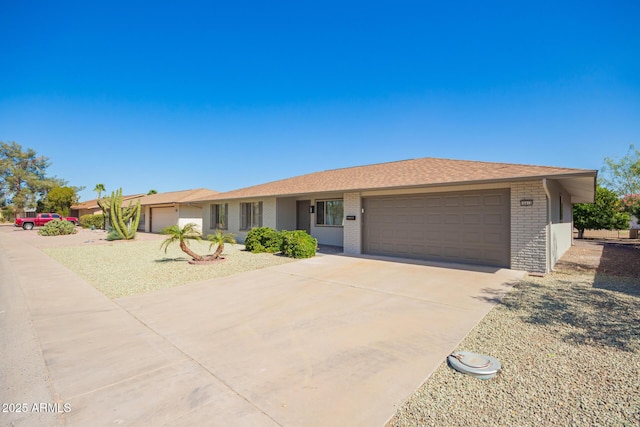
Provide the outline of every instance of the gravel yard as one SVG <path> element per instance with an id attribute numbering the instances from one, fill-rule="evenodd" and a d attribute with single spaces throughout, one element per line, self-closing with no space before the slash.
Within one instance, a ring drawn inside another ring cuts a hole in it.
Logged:
<path id="1" fill-rule="evenodd" d="M 444 362 L 398 411 L 388 426 L 538 426 L 542 425 L 611 426 L 640 426 L 640 268 L 640 245 L 633 241 L 626 244 L 592 241 L 576 241 L 576 245 L 567 252 L 553 273 L 542 278 L 527 276 L 485 318 L 456 349 L 496 356 L 504 367 L 498 378 L 483 381 L 455 372 Z"/>
<path id="2" fill-rule="evenodd" d="M 99 239 L 86 241 L 84 245 L 79 240 L 73 241 L 74 246 L 54 247 L 44 247 L 43 251 L 78 274 L 111 299 L 138 294 L 246 271 L 295 261 L 293 259 L 269 254 L 254 254 L 244 251 L 244 246 L 226 244 L 223 256 L 227 257 L 223 262 L 206 265 L 191 265 L 187 263 L 190 258 L 180 250 L 177 244 L 169 247 L 167 253 L 160 249 L 160 244 L 165 236 L 151 235 L 150 240 L 105 242 Z M 212 254 L 216 246 L 209 250 L 209 243 L 193 241 L 190 246 L 197 254 Z M 146 236 L 140 232 L 138 236 Z M 162 238 L 151 239 L 154 236 Z"/>

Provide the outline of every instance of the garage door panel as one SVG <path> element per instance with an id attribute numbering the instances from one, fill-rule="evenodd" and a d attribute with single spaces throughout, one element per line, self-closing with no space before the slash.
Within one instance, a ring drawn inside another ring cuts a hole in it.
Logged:
<path id="1" fill-rule="evenodd" d="M 460 196 L 450 196 L 444 198 L 445 203 L 443 204 L 447 207 L 459 207 L 461 204 Z"/>
<path id="2" fill-rule="evenodd" d="M 476 231 L 468 231 L 470 232 L 465 232 L 464 236 L 464 240 L 469 244 L 478 244 L 482 242 L 482 240 L 481 233 Z"/>
<path id="3" fill-rule="evenodd" d="M 412 240 L 417 241 L 423 241 L 426 237 L 426 232 L 422 229 L 418 230 L 411 230 L 411 232 Z"/>
<path id="4" fill-rule="evenodd" d="M 453 214 L 448 214 L 450 215 L 446 215 L 444 219 L 444 224 L 456 224 L 456 225 L 461 223 L 460 216 L 461 215 Z"/>
<path id="5" fill-rule="evenodd" d="M 464 206 L 468 208 L 475 207 L 477 207 L 481 205 L 481 200 L 482 200 L 481 196 L 477 195 L 475 196 L 465 196 L 464 199 Z"/>
<path id="6" fill-rule="evenodd" d="M 441 224 L 442 222 L 442 216 L 438 214 L 429 214 L 427 215 L 426 216 L 428 225 L 429 224 Z"/>
<path id="7" fill-rule="evenodd" d="M 398 224 L 405 224 L 409 223 L 409 220 L 407 215 L 398 215 L 395 219 Z"/>
<path id="8" fill-rule="evenodd" d="M 485 206 L 502 206 L 505 202 L 504 197 L 505 196 L 497 194 L 495 195 L 491 194 L 493 195 L 485 195 L 483 200 Z"/>
<path id="9" fill-rule="evenodd" d="M 506 222 L 504 216 L 500 214 L 486 214 L 484 217 L 484 224 L 487 225 L 501 225 L 505 223 Z"/>
<path id="10" fill-rule="evenodd" d="M 463 224 L 468 225 L 477 225 L 481 224 L 482 220 L 482 215 L 478 213 L 472 213 L 470 214 L 463 214 Z"/>
<path id="11" fill-rule="evenodd" d="M 461 249 L 457 247 L 443 247 L 443 256 L 447 258 L 459 259 L 461 256 Z"/>
<path id="12" fill-rule="evenodd" d="M 427 197 L 425 201 L 427 207 L 438 207 L 442 206 L 442 198 L 440 197 Z"/>
<path id="13" fill-rule="evenodd" d="M 442 238 L 441 232 L 439 231 L 433 231 L 429 230 L 428 232 L 422 233 L 425 239 L 430 242 L 439 242 Z"/>
<path id="14" fill-rule="evenodd" d="M 481 264 L 509 267 L 510 255 L 510 204 L 509 189 L 405 196 L 372 198 L 365 198 L 362 203 L 365 210 L 363 217 L 363 247 L 365 253 Z"/>
<path id="15" fill-rule="evenodd" d="M 426 206 L 426 202 L 425 198 L 421 197 L 417 198 L 411 198 L 411 207 L 416 208 L 422 209 Z"/>
<path id="16" fill-rule="evenodd" d="M 424 224 L 425 220 L 424 216 L 422 215 L 412 215 L 411 218 L 411 224 Z"/>
<path id="17" fill-rule="evenodd" d="M 483 233 L 483 242 L 487 244 L 493 244 L 498 245 L 505 240 L 505 238 L 504 233 L 494 232 L 487 232 Z"/>

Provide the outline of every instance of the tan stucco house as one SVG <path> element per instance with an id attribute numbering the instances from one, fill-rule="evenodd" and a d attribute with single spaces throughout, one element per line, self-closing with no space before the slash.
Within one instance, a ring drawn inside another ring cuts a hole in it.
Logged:
<path id="1" fill-rule="evenodd" d="M 572 203 L 593 202 L 597 171 L 556 167 L 426 158 L 323 171 L 231 191 L 189 198 L 190 203 L 202 210 L 193 209 L 193 218 L 198 218 L 205 234 L 219 228 L 235 233 L 241 242 L 252 227 L 262 226 L 291 230 L 298 229 L 306 230 L 322 244 L 342 246 L 345 254 L 366 254 L 475 264 L 524 270 L 532 272 L 548 272 L 572 243 Z M 155 231 L 158 227 L 146 224 L 145 231 Z M 168 211 L 154 214 L 168 217 Z M 142 204 L 151 208 L 145 199 Z"/>
<path id="2" fill-rule="evenodd" d="M 89 214 L 97 214 L 102 213 L 102 210 L 98 204 L 97 199 L 93 199 L 87 201 L 81 202 L 70 207 L 70 216 L 79 217 Z M 145 194 L 135 194 L 133 195 L 127 195 L 123 196 L 123 206 L 127 206 L 130 202 L 133 204 L 137 203 L 137 199 L 141 199 Z"/>
<path id="3" fill-rule="evenodd" d="M 160 193 L 146 196 L 141 199 L 141 217 L 138 229 L 147 232 L 160 232 L 163 228 L 174 225 L 183 226 L 188 223 L 196 223 L 200 229 L 202 229 L 203 213 L 203 209 L 206 204 L 196 200 L 203 199 L 209 199 L 216 196 L 218 192 L 204 188 Z"/>

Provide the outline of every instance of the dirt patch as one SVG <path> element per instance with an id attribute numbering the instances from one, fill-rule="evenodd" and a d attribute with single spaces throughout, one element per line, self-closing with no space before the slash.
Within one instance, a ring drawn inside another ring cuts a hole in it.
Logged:
<path id="1" fill-rule="evenodd" d="M 581 272 L 590 272 L 615 276 L 640 278 L 640 242 L 637 240 L 595 240 L 586 239 L 582 240 L 574 240 L 574 245 L 565 254 L 556 265 L 555 270 L 571 270 Z"/>

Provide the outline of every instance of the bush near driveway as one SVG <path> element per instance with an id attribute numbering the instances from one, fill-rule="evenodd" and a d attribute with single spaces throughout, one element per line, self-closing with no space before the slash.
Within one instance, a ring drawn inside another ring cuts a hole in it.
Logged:
<path id="1" fill-rule="evenodd" d="M 287 257 L 298 258 L 307 258 L 315 256 L 317 245 L 317 240 L 311 236 L 305 231 L 301 230 L 291 231 L 278 231 L 269 227 L 258 227 L 249 231 L 245 239 L 245 245 L 246 249 L 254 253 L 260 253 L 264 252 L 273 253 L 280 252 Z"/>
<path id="2" fill-rule="evenodd" d="M 283 255 L 294 258 L 309 258 L 315 256 L 317 245 L 317 240 L 304 231 L 299 230 L 295 231 L 282 231 L 282 244 L 281 248 Z"/>
<path id="3" fill-rule="evenodd" d="M 55 219 L 50 221 L 45 224 L 38 230 L 38 234 L 44 236 L 53 236 L 68 235 L 77 233 L 76 226 L 72 222 L 64 220 L 59 219 Z"/>
<path id="4" fill-rule="evenodd" d="M 248 232 L 244 242 L 246 250 L 256 253 L 260 253 L 264 252 L 271 253 L 275 253 L 281 251 L 282 241 L 282 233 L 281 233 L 274 229 L 269 227 L 257 227 L 252 229 Z"/>

